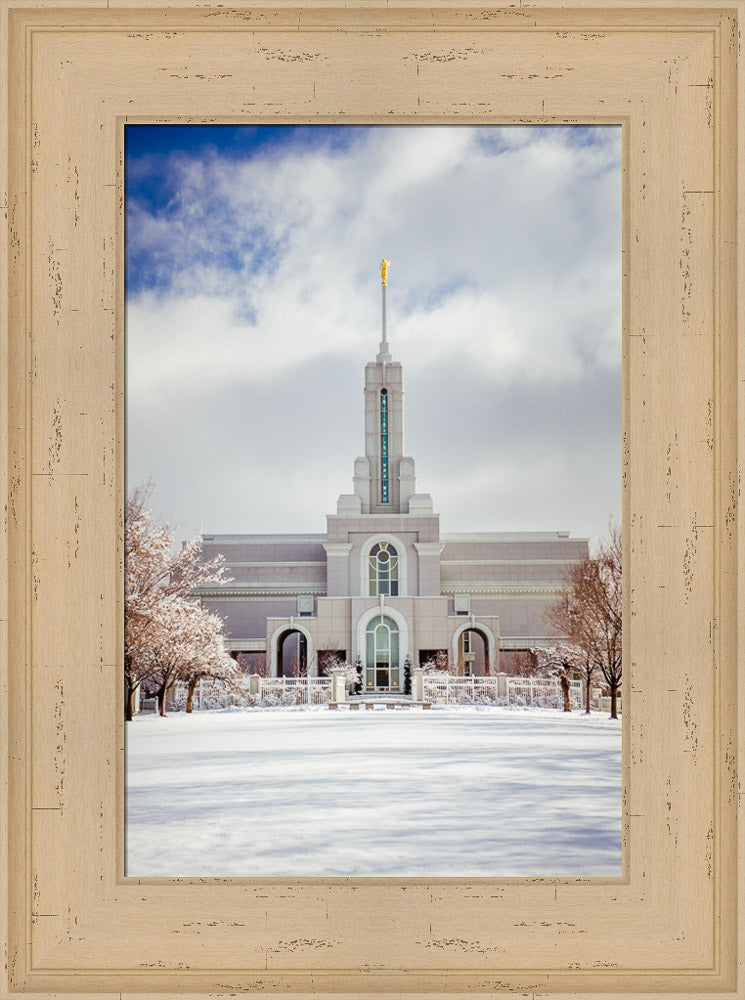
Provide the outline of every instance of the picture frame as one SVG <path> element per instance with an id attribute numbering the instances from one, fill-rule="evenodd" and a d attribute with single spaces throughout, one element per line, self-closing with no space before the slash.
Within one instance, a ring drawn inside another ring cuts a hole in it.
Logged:
<path id="1" fill-rule="evenodd" d="M 745 720 L 740 697 L 743 541 L 738 518 L 742 394 L 741 189 L 743 162 L 741 1 L 723 7 L 683 1 L 651 9 L 631 3 L 471 7 L 458 3 L 329 6 L 320 0 L 156 5 L 69 3 L 34 7 L 8 0 L 2 6 L 8 157 L 3 163 L 9 269 L 0 280 L 8 417 L 3 436 L 8 501 L 3 544 L 8 566 L 0 708 L 3 747 L 2 874 L 9 905 L 0 912 L 6 946 L 5 997 L 109 994 L 153 1000 L 175 993 L 194 998 L 229 994 L 292 995 L 623 997 L 743 997 L 740 866 L 743 850 L 738 777 Z M 122 547 L 123 525 L 123 128 L 125 121 L 200 121 L 621 123 L 624 131 L 624 644 L 626 652 L 623 705 L 624 861 L 620 879 L 125 878 L 123 874 Z"/>

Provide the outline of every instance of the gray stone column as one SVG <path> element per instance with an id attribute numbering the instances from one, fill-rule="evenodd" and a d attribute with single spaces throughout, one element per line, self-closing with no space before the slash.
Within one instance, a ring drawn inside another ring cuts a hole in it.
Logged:
<path id="1" fill-rule="evenodd" d="M 332 668 L 332 702 L 338 703 L 342 703 L 346 701 L 346 681 L 344 671 L 337 668 Z"/>
<path id="2" fill-rule="evenodd" d="M 423 681 L 424 671 L 422 667 L 414 667 L 411 672 L 411 682 L 412 700 L 419 702 L 424 702 L 424 688 Z"/>

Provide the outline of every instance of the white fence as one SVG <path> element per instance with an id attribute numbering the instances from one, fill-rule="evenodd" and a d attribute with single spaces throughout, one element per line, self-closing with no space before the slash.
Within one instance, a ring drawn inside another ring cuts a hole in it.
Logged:
<path id="1" fill-rule="evenodd" d="M 563 696 L 558 678 L 514 677 L 507 677 L 509 702 L 514 704 L 550 707 L 563 707 Z M 573 709 L 580 709 L 584 707 L 584 692 L 582 680 L 569 680 L 569 694 L 570 704 Z"/>
<path id="2" fill-rule="evenodd" d="M 559 680 L 555 678 L 513 677 L 505 675 L 478 677 L 462 677 L 443 673 L 424 674 L 424 700 L 436 704 L 492 704 L 503 705 L 507 704 L 563 708 L 563 697 Z M 569 698 L 572 708 L 583 708 L 583 688 L 581 680 L 570 680 Z"/>
<path id="3" fill-rule="evenodd" d="M 253 675 L 230 681 L 225 681 L 209 678 L 202 679 L 195 688 L 193 699 L 193 710 L 254 706 L 265 707 L 327 704 L 331 698 L 331 679 L 327 677 L 303 677 L 265 678 Z M 186 708 L 188 690 L 185 682 L 177 682 L 169 692 L 168 709 L 179 711 Z"/>
<path id="4" fill-rule="evenodd" d="M 248 678 L 236 681 L 228 682 L 212 678 L 204 678 L 197 683 L 193 697 L 193 707 L 194 711 L 245 705 L 248 691 Z M 188 687 L 185 682 L 177 681 L 168 692 L 166 705 L 169 710 L 182 711 L 186 708 L 188 692 Z"/>
<path id="5" fill-rule="evenodd" d="M 281 705 L 320 705 L 327 704 L 331 699 L 331 677 L 284 677 L 282 678 L 257 678 L 259 690 L 254 703 L 264 706 Z"/>
<path id="6" fill-rule="evenodd" d="M 439 705 L 483 704 L 533 706 L 563 708 L 563 696 L 558 678 L 515 677 L 504 675 L 477 677 L 462 677 L 439 672 L 423 675 L 424 701 Z M 299 677 L 267 678 L 252 675 L 229 682 L 207 678 L 198 683 L 193 696 L 193 710 L 251 706 L 262 707 L 326 705 L 331 701 L 332 685 L 330 677 Z M 178 681 L 169 692 L 168 709 L 184 710 L 187 699 L 187 684 Z M 569 695 L 572 708 L 584 708 L 583 684 L 578 680 L 571 680 Z"/>

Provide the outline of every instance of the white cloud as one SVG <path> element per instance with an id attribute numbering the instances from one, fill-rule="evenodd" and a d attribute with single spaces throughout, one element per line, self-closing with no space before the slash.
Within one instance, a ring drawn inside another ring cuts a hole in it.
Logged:
<path id="1" fill-rule="evenodd" d="M 361 389 L 362 367 L 376 354 L 380 323 L 379 260 L 384 255 L 394 260 L 389 275 L 389 337 L 395 357 L 405 363 L 407 376 L 447 385 L 453 399 L 460 372 L 467 384 L 457 406 L 471 406 L 475 383 L 484 394 L 520 384 L 528 397 L 562 386 L 565 393 L 580 393 L 604 372 L 620 377 L 620 130 L 598 129 L 582 144 L 569 128 L 394 127 L 360 131 L 346 149 L 281 145 L 244 162 L 212 153 L 198 160 L 179 156 L 168 162 L 177 193 L 158 214 L 136 204 L 128 205 L 128 246 L 139 264 L 147 254 L 157 287 L 131 295 L 128 302 L 128 420 L 140 454 L 127 454 L 131 481 L 155 472 L 155 445 L 147 429 L 165 408 L 213 428 L 211 441 L 228 436 L 237 456 L 247 428 L 226 424 L 214 400 L 244 394 L 247 419 L 254 399 L 268 382 L 278 387 L 274 411 L 254 413 L 252 431 L 276 418 L 277 408 L 287 417 L 307 380 L 320 382 L 329 362 L 351 365 Z M 240 525 L 230 489 L 216 485 L 200 519 L 210 530 L 264 530 L 281 505 L 284 521 L 276 530 L 323 530 L 322 514 L 333 510 L 336 494 L 348 491 L 352 460 L 362 447 L 361 391 L 359 405 L 341 418 L 359 427 L 355 452 L 338 456 L 332 434 L 314 441 L 315 466 L 328 470 L 325 501 L 319 508 L 321 489 L 313 488 L 312 525 L 307 524 L 294 475 L 302 475 L 303 461 L 291 472 L 284 457 L 266 473 L 297 496 L 297 523 L 288 524 L 289 508 L 266 495 L 245 504 Z M 468 439 L 473 455 L 491 450 L 495 428 L 477 420 Z M 579 531 L 601 530 L 610 509 L 618 509 L 616 481 L 598 501 L 603 516 Z M 182 473 L 172 490 L 161 471 L 158 490 L 174 498 L 165 505 L 175 510 L 189 477 Z M 193 462 L 220 476 L 208 433 Z M 496 486 L 478 485 L 482 514 L 472 516 L 482 522 L 497 500 Z M 559 527 L 547 501 L 542 528 Z M 296 416 L 305 432 L 314 419 L 307 411 Z M 329 387 L 316 400 L 319 409 L 329 402 Z M 618 444 L 605 429 L 606 449 Z M 225 482 L 237 482 L 234 468 Z"/>

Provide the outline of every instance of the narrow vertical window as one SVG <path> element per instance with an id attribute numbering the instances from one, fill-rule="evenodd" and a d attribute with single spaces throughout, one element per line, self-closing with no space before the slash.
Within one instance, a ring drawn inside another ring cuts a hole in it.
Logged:
<path id="1" fill-rule="evenodd" d="M 388 410 L 387 389 L 383 388 L 380 394 L 380 425 L 381 447 L 381 503 L 389 503 L 388 451 Z"/>

